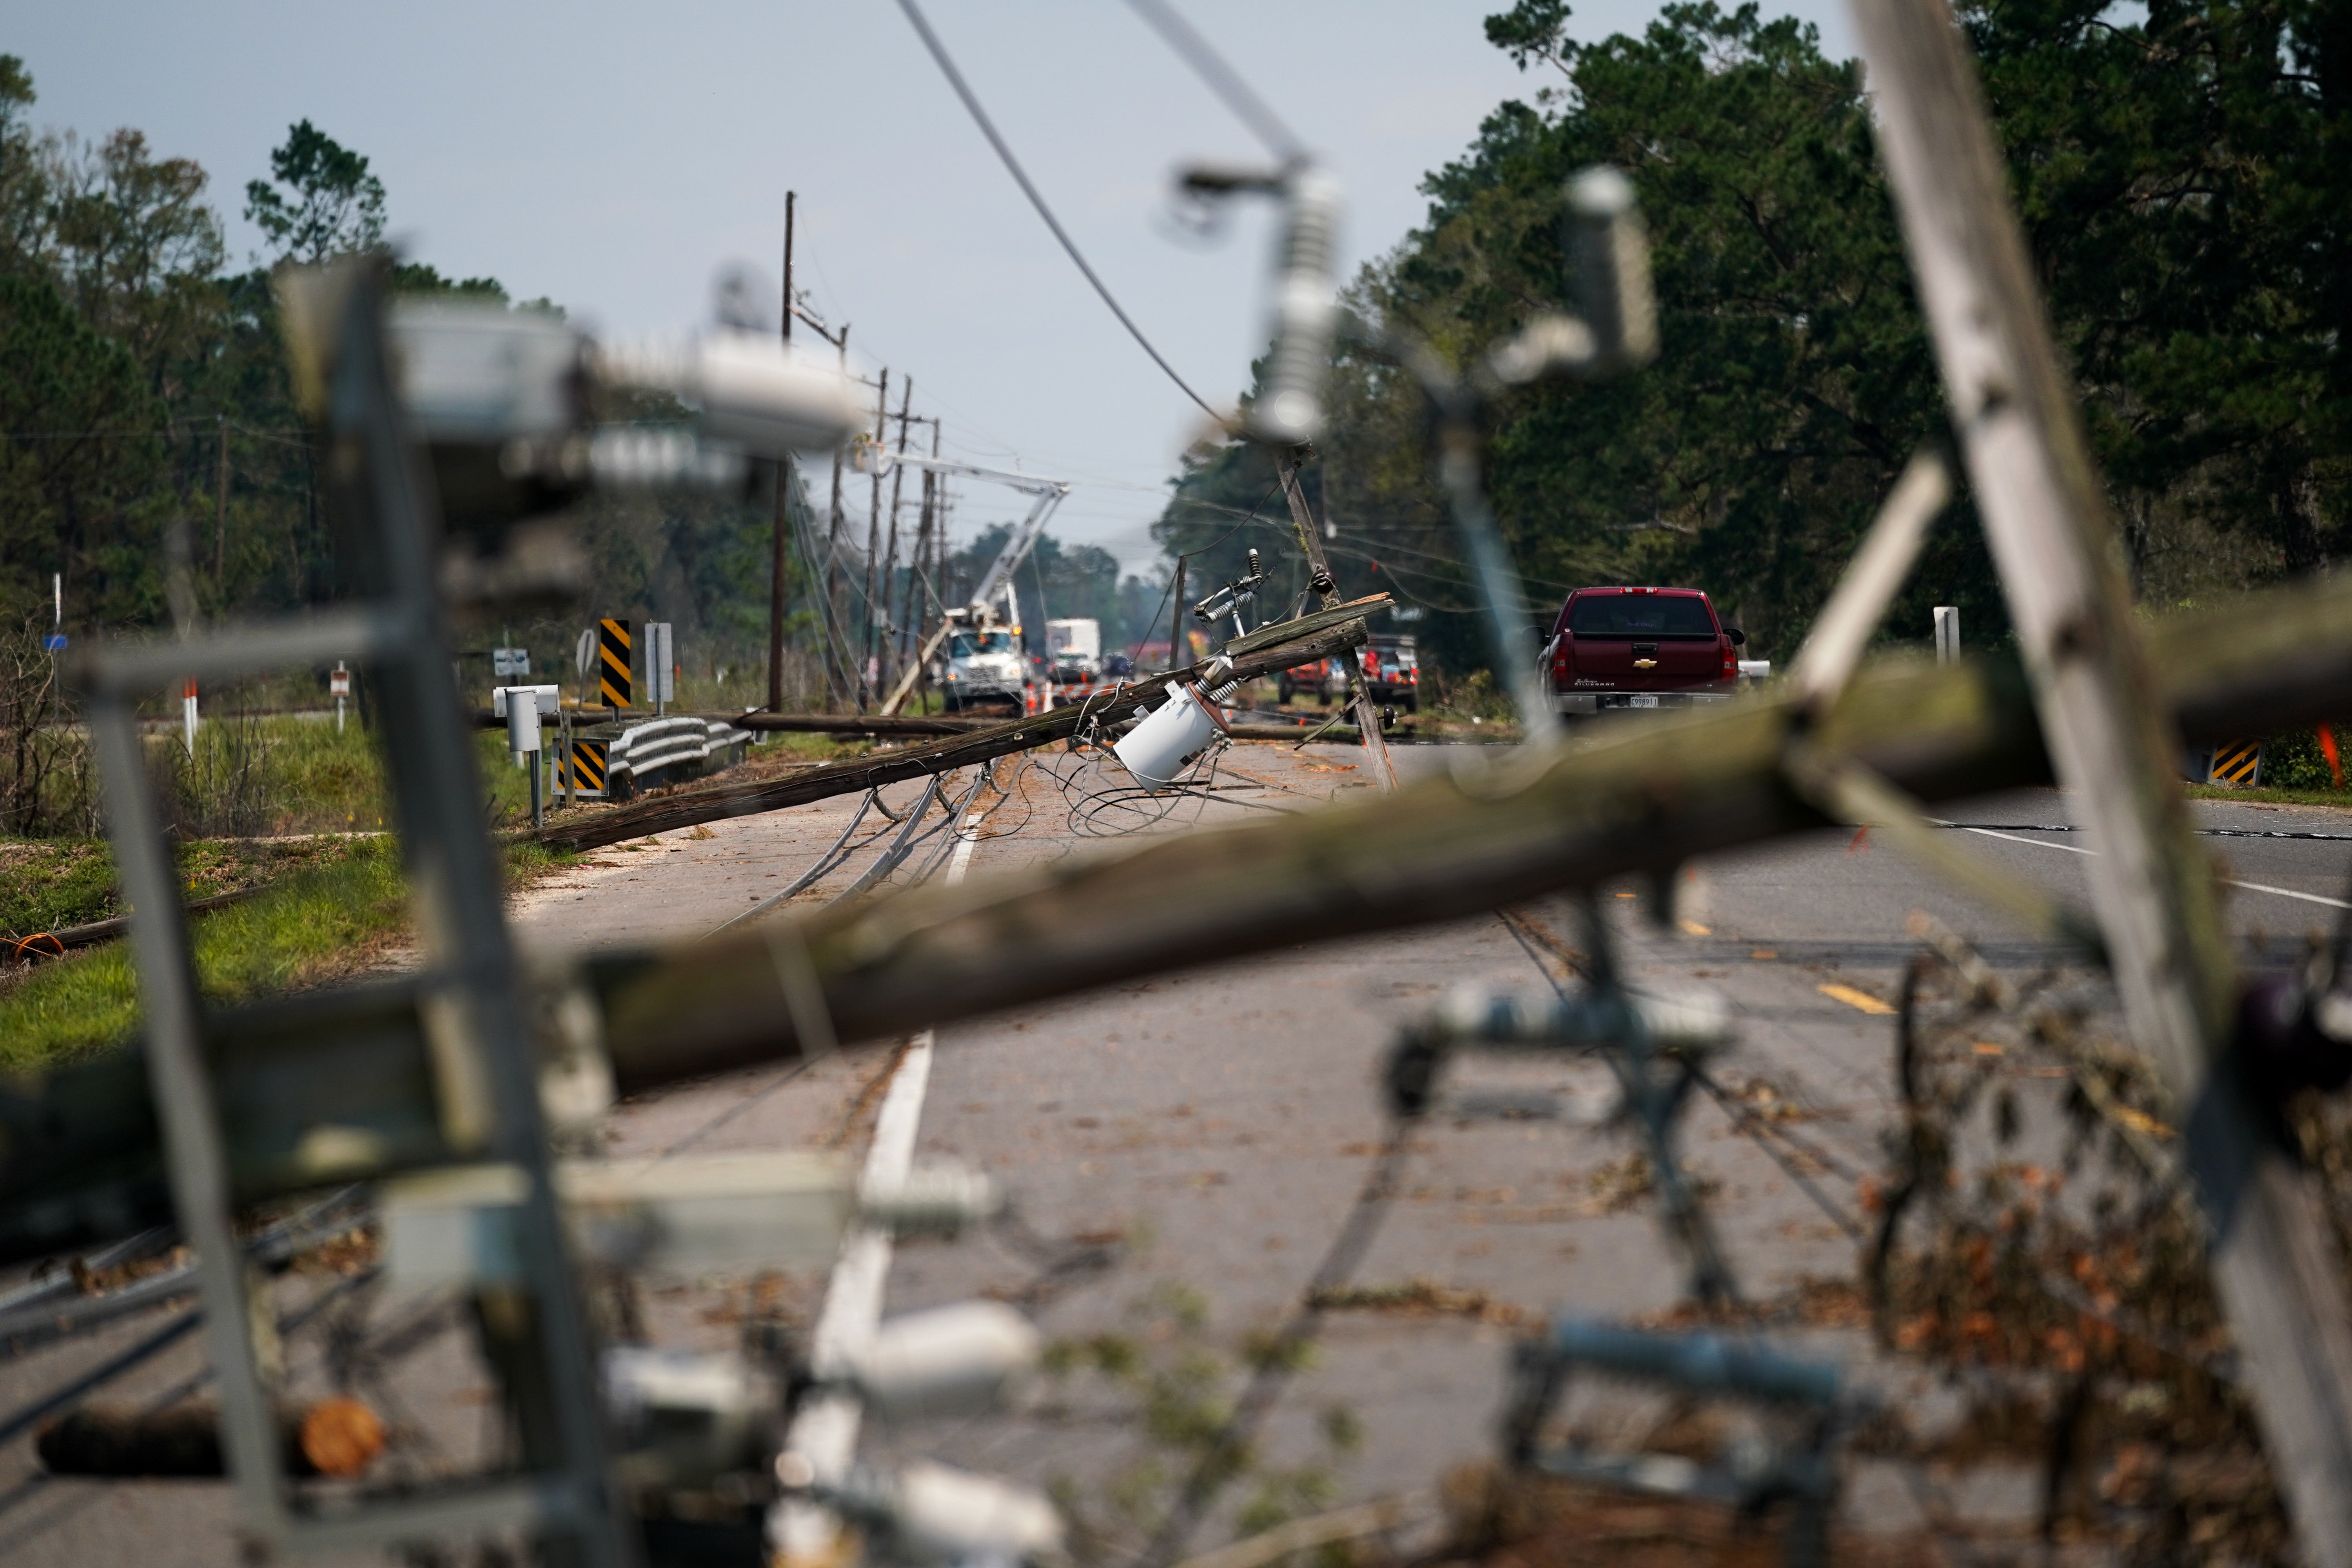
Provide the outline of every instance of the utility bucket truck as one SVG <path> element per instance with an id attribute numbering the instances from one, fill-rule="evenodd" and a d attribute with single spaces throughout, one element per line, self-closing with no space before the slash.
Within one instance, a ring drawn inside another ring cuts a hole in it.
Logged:
<path id="1" fill-rule="evenodd" d="M 1034 497 L 1032 506 L 964 607 L 946 609 L 941 624 L 906 670 L 879 711 L 885 716 L 898 713 L 925 668 L 933 668 L 949 710 L 1008 703 L 1016 717 L 1027 710 L 1029 679 L 1022 647 L 1019 609 L 1012 575 L 1042 535 L 1048 518 L 1071 488 L 1066 482 L 903 452 L 860 437 L 852 446 L 851 461 L 856 469 L 881 477 L 898 465 L 950 475 L 993 480 Z"/>

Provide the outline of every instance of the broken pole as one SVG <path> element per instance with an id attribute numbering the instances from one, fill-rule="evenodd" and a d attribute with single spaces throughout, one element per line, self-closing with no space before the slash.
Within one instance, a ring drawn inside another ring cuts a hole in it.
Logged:
<path id="1" fill-rule="evenodd" d="M 1779 691 L 1656 722 L 1601 726 L 1574 752 L 1527 756 L 1485 777 L 1443 772 L 1402 790 L 1238 827 L 1161 836 L 1008 869 L 951 888 L 931 884 L 817 910 L 777 914 L 718 940 L 542 960 L 541 992 L 602 1001 L 604 1050 L 623 1093 L 802 1054 L 793 1019 L 808 997 L 787 991 L 775 954 L 804 951 L 840 1042 L 868 1041 L 1141 976 L 1374 931 L 1412 929 L 1832 825 L 1790 785 L 1784 767 L 1790 736 L 1802 731 L 1828 763 L 1863 765 L 1922 802 L 2046 783 L 2051 775 L 2029 683 L 2013 653 L 1999 651 L 1944 668 L 1893 658 L 1863 668 L 1817 721 Z M 442 1157 L 425 1016 L 435 1005 L 429 978 L 406 977 L 342 991 L 299 994 L 206 1016 L 206 1047 L 227 1089 L 280 1110 L 243 1123 L 230 1154 L 242 1203 L 326 1179 L 304 1160 L 311 1123 L 345 1124 L 365 1106 L 372 1163 L 335 1165 L 332 1180 L 353 1180 Z M 0 1083 L 0 1261 L 44 1256 L 164 1217 L 152 1102 L 137 1051 L 123 1049 Z M 2156 689 L 2191 742 L 2289 728 L 2336 713 L 2352 679 L 2352 578 L 2249 595 L 2221 610 L 2163 617 L 2149 629 Z M 1342 606 L 1324 631 L 1273 643 L 1236 662 L 1247 673 L 1347 645 L 1364 605 Z M 1002 729 L 1066 733 L 1081 710 L 1061 709 Z M 932 771 L 987 759 L 933 754 Z M 1053 944 L 1054 963 L 1032 963 L 1042 941 Z"/>
<path id="2" fill-rule="evenodd" d="M 1286 450 L 1277 457 L 1278 472 L 1300 546 L 1312 568 L 1310 583 L 1325 608 L 1339 603 L 1335 579 L 1328 567 L 1320 530 L 1305 499 L 1297 476 L 1299 468 L 1297 450 Z M 1366 681 L 1360 669 L 1350 668 L 1348 672 L 1358 731 L 1375 764 L 1375 775 L 1389 791 L 1398 788 L 1397 776 Z"/>
<path id="3" fill-rule="evenodd" d="M 1483 777 L 1442 772 L 1402 790 L 1236 827 L 1160 836 L 1003 870 L 954 888 L 929 885 L 810 911 L 782 912 L 712 941 L 545 959 L 541 992 L 602 1001 L 604 1050 L 624 1093 L 802 1054 L 778 952 L 804 951 L 840 1042 L 867 1041 L 1147 975 L 1375 931 L 1412 929 L 1832 825 L 1789 784 L 1789 739 L 1801 731 L 1829 763 L 1864 766 L 1921 802 L 2047 783 L 2051 775 L 2030 684 L 2014 654 L 1998 650 L 1948 667 L 1891 658 L 1862 668 L 1817 720 L 1782 691 L 1654 722 L 1598 726 L 1575 752 L 1527 756 Z M 283 1110 L 245 1123 L 231 1155 L 242 1202 L 323 1180 L 304 1160 L 312 1122 L 344 1124 L 364 1105 L 374 1165 L 336 1165 L 333 1180 L 353 1180 L 439 1157 L 425 979 L 409 977 L 342 991 L 299 994 L 207 1016 L 206 1046 L 226 1085 Z M 45 1256 L 164 1216 L 146 1076 L 135 1051 L 111 1051 L 0 1086 L 0 1260 Z M 2287 728 L 2335 713 L 2352 678 L 2352 578 L 2250 595 L 2221 610 L 2160 618 L 2149 630 L 2156 689 L 2191 742 Z M 1349 605 L 1325 630 L 1244 656 L 1244 671 L 1343 646 L 1363 607 Z M 1009 726 L 1024 743 L 1078 715 L 1066 708 Z M 933 753 L 935 771 L 986 758 Z M 1032 963 L 1044 941 L 1055 962 Z"/>
<path id="4" fill-rule="evenodd" d="M 2175 1095 L 2206 1221 L 2217 1292 L 2242 1357 L 2269 1457 L 2305 1554 L 2315 1563 L 2352 1564 L 2352 1318 L 2336 1247 L 2316 1197 L 2228 1059 L 2240 987 L 2208 858 L 2198 847 L 2175 774 L 2180 736 L 2163 710 L 2114 552 L 2114 527 L 2056 355 L 1973 62 L 1946 0 L 1853 0 L 1876 106 L 1879 142 L 1980 514 L 2000 574 L 2058 780 L 2071 791 L 2095 854 L 2084 866 L 2130 1030 Z"/>
<path id="5" fill-rule="evenodd" d="M 928 776 L 1067 739 L 1086 721 L 1111 723 L 1130 716 L 1142 702 L 1157 698 L 1173 681 L 1203 673 L 1184 669 L 1124 685 L 1111 695 L 1038 714 L 943 735 L 939 740 L 870 756 L 822 764 L 776 779 L 706 786 L 554 824 L 526 836 L 550 847 L 581 850 L 706 822 L 786 808 L 908 779 Z M 1228 645 L 1236 679 L 1246 680 L 1318 658 L 1341 655 L 1365 640 L 1363 616 L 1386 606 L 1386 595 L 1380 595 L 1272 627 Z"/>

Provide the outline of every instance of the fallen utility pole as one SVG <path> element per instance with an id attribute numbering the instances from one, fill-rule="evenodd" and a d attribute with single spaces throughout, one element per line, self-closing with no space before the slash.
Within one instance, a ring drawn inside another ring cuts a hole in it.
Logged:
<path id="1" fill-rule="evenodd" d="M 1622 724 L 1563 751 L 1516 755 L 1483 773 L 1446 774 L 1326 809 L 1234 828 L 1151 838 L 1128 847 L 756 922 L 719 939 L 553 963 L 541 984 L 551 1019 L 604 1016 L 603 1050 L 624 1093 L 802 1053 L 793 1018 L 822 1004 L 840 1041 L 869 1040 L 1117 982 L 1315 941 L 1427 925 L 1830 825 L 1787 778 L 1787 744 L 1801 730 L 1823 757 L 1868 768 L 1916 799 L 1934 802 L 2051 780 L 2030 682 L 2011 655 L 1939 666 L 1896 658 L 1864 667 L 1811 726 L 1795 699 L 1773 692 L 1686 717 Z M 248 1200 L 297 1185 L 356 1179 L 442 1157 L 425 1017 L 433 1002 L 423 982 L 406 979 L 361 990 L 292 997 L 208 1018 L 207 1039 L 226 1103 L 253 1105 L 227 1150 L 237 1190 Z M 0 1093 L 0 1259 L 43 1255 L 123 1231 L 167 1213 L 151 1099 L 137 1051 L 116 1051 Z M 2315 722 L 2337 710 L 2352 680 L 2352 579 L 2254 595 L 2221 609 L 2158 621 L 2148 637 L 2156 692 L 2191 742 Z M 320 1123 L 341 1128 L 331 1171 L 315 1165 Z M 1048 936 L 1055 963 L 1021 963 Z"/>
<path id="2" fill-rule="evenodd" d="M 880 754 L 827 763 L 780 779 L 713 786 L 659 798 L 535 830 L 529 838 L 552 847 L 581 850 L 716 820 L 777 810 L 912 778 L 928 777 L 1069 738 L 1084 724 L 1117 722 L 1160 694 L 1171 682 L 1202 673 L 1189 669 L 1143 679 L 1095 700 Z M 1348 651 L 1365 641 L 1364 616 L 1387 605 L 1385 594 L 1262 630 L 1227 645 L 1223 652 L 1234 658 L 1233 679 L 1244 681 Z"/>
<path id="3" fill-rule="evenodd" d="M 2305 1553 L 2313 1563 L 2352 1564 L 2352 1312 L 2331 1227 L 2317 1195 L 2227 1058 L 2240 991 L 2210 865 L 2196 841 L 2173 770 L 2180 742 L 2158 702 L 2115 550 L 2115 530 L 2053 347 L 1973 63 L 1947 0 L 1854 0 L 1853 7 L 1876 101 L 1879 140 L 1984 527 L 2011 607 L 2059 779 L 2071 789 L 2096 854 L 2084 868 L 2131 1034 L 2189 1115 L 2181 1123 L 2209 1231 L 2215 1284 L 2245 1368 L 2266 1447 Z"/>
<path id="4" fill-rule="evenodd" d="M 1299 464 L 1296 451 L 1286 449 L 1277 458 L 1277 471 L 1301 549 L 1311 567 L 1310 584 L 1324 607 L 1339 603 L 1336 581 L 1328 565 L 1320 532 L 1298 479 Z M 1369 684 L 1360 669 L 1350 668 L 1347 672 L 1357 729 L 1373 760 L 1376 778 L 1391 790 L 1399 786 L 1393 763 L 1383 742 L 1378 713 L 1372 703 Z"/>

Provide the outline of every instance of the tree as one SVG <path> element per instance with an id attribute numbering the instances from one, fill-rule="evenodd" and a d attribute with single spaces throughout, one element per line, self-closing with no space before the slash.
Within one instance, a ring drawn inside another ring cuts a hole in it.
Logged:
<path id="1" fill-rule="evenodd" d="M 1747 5 L 1670 5 L 1641 36 L 1577 43 L 1562 0 L 1522 0 L 1486 23 L 1488 39 L 1545 81 L 1529 101 L 1500 104 L 1463 157 L 1428 177 L 1428 221 L 1356 280 L 1350 301 L 1465 364 L 1538 310 L 1573 306 L 1558 226 L 1560 183 L 1584 163 L 1613 162 L 1633 178 L 1652 233 L 1664 347 L 1652 367 L 1608 385 L 1525 388 L 1495 408 L 1490 484 L 1538 612 L 1578 583 L 1679 582 L 1708 588 L 1768 657 L 1791 653 L 1907 453 L 1945 430 L 1943 403 L 1875 154 L 1858 67 L 1823 58 L 1811 29 Z M 2154 0 L 2137 22 L 2099 0 L 1960 0 L 2046 295 L 2144 596 L 2167 602 L 2327 565 L 2352 530 L 2352 21 L 2345 0 Z M 1337 362 L 1324 483 L 1341 531 L 1333 554 L 1380 560 L 1388 584 L 1440 610 L 1469 606 L 1451 529 L 1431 485 L 1417 395 L 1390 369 L 1348 352 Z M 1932 603 L 1959 604 L 1973 640 L 2002 634 L 2006 607 L 1964 497 L 1888 619 L 1894 635 L 1924 640 Z M 1237 449 L 1188 468 L 1160 529 L 1171 548 L 1190 548 L 1202 506 L 1235 506 L 1248 458 Z M 1423 636 L 1456 669 L 1485 659 L 1466 617 L 1433 615 Z"/>
<path id="2" fill-rule="evenodd" d="M 364 156 L 342 147 L 305 119 L 290 128 L 287 141 L 270 153 L 274 184 L 257 180 L 247 184 L 245 216 L 268 237 L 277 258 L 311 264 L 333 254 L 373 248 L 383 242 L 385 191 Z"/>
<path id="3" fill-rule="evenodd" d="M 0 624 L 14 624 L 47 598 L 50 572 L 63 573 L 78 601 L 109 621 L 151 618 L 163 599 L 155 547 L 160 512 L 167 503 L 159 414 L 130 353 L 86 323 L 48 282 L 34 277 L 0 276 L 0 426 L 16 437 L 0 445 Z"/>
<path id="4" fill-rule="evenodd" d="M 1594 582 L 1681 582 L 1709 589 L 1765 654 L 1787 654 L 1910 451 L 1941 424 L 1941 403 L 1891 210 L 1877 177 L 1857 67 L 1827 62 L 1810 26 L 1707 4 L 1669 5 L 1643 35 L 1582 46 L 1566 37 L 1564 6 L 1530 0 L 1489 29 L 1517 59 L 1557 70 L 1561 84 L 1496 110 L 1465 156 L 1428 177 L 1428 222 L 1355 282 L 1349 302 L 1465 365 L 1539 310 L 1573 307 L 1559 228 L 1561 184 L 1575 169 L 1605 161 L 1629 172 L 1652 229 L 1664 350 L 1655 364 L 1608 385 L 1550 384 L 1507 395 L 1496 408 L 1489 482 L 1529 589 L 1528 619 L 1547 619 L 1568 588 Z M 1338 535 L 1329 547 L 1347 587 L 1387 587 L 1427 613 L 1417 630 L 1439 663 L 1461 672 L 1486 658 L 1452 525 L 1433 484 L 1419 391 L 1391 368 L 1350 350 L 1339 360 L 1318 470 Z M 1946 528 L 1920 579 L 1919 598 L 1966 606 L 1973 627 L 2000 624 L 1988 563 L 1965 530 Z M 1209 486 L 1245 491 L 1208 468 L 1187 474 L 1164 527 Z"/>

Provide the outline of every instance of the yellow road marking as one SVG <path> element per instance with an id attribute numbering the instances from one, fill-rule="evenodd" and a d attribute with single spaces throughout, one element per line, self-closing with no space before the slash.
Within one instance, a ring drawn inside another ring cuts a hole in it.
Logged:
<path id="1" fill-rule="evenodd" d="M 1680 928 L 1685 934 L 1703 937 L 1712 935 L 1710 928 L 1696 921 L 1685 918 L 1679 921 Z"/>
<path id="2" fill-rule="evenodd" d="M 1824 984 L 1816 987 L 1819 993 L 1869 1015 L 1883 1016 L 1895 1014 L 1895 1008 L 1879 998 L 1858 989 L 1840 984 Z"/>

